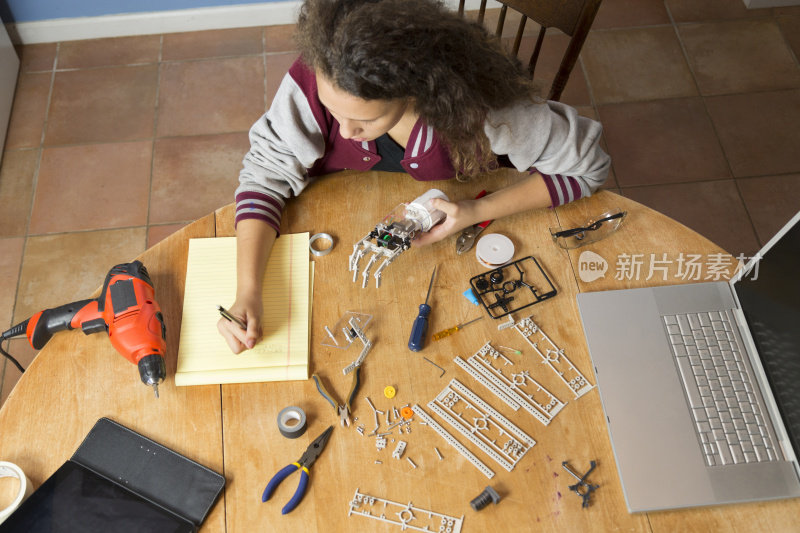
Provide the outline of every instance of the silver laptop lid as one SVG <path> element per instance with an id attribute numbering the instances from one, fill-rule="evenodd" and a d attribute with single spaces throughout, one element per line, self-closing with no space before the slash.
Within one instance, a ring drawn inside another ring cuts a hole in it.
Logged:
<path id="1" fill-rule="evenodd" d="M 776 403 L 795 453 L 800 457 L 800 212 L 798 212 L 759 252 L 731 282 L 732 287 L 749 328 Z"/>

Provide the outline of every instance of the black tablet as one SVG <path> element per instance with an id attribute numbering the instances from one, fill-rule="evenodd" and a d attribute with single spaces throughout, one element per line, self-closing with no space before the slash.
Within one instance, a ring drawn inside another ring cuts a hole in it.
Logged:
<path id="1" fill-rule="evenodd" d="M 67 461 L 30 496 L 25 502 L 0 525 L 0 533 L 94 533 L 108 531 L 119 533 L 192 533 L 196 531 L 194 524 L 118 485 L 75 462 Z"/>

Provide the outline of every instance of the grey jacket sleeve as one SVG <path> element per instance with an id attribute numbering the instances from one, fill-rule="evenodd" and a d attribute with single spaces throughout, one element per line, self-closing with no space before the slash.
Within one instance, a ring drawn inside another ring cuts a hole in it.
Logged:
<path id="1" fill-rule="evenodd" d="M 239 176 L 239 185 L 236 191 L 236 222 L 246 218 L 258 218 L 266 221 L 278 231 L 283 207 L 286 199 L 298 194 L 311 182 L 307 171 L 324 154 L 325 140 L 304 94 L 295 81 L 287 74 L 284 78 L 269 110 L 252 127 L 249 134 L 251 146 L 243 161 L 243 167 Z"/>
<path id="2" fill-rule="evenodd" d="M 554 206 L 592 194 L 607 178 L 610 166 L 610 158 L 598 144 L 603 127 L 597 122 L 578 115 L 575 109 L 559 102 L 549 101 L 538 103 L 527 101 L 489 113 L 484 128 L 494 153 L 508 156 L 512 164 L 521 172 L 533 168 L 545 176 Z"/>

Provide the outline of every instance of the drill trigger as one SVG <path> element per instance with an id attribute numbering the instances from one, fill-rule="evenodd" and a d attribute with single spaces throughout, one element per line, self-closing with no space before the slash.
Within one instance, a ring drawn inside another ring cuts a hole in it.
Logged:
<path id="1" fill-rule="evenodd" d="M 88 335 L 96 333 L 107 332 L 107 326 L 103 318 L 100 318 L 86 321 L 81 324 L 81 328 L 84 334 Z"/>

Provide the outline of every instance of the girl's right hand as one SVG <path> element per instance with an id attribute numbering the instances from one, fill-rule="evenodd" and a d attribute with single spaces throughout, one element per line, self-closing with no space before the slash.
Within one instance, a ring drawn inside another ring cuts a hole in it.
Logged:
<path id="1" fill-rule="evenodd" d="M 261 321 L 263 313 L 263 304 L 260 294 L 247 297 L 239 297 L 228 310 L 230 314 L 238 318 L 247 325 L 247 329 L 243 330 L 236 323 L 221 317 L 217 324 L 218 330 L 225 340 L 234 354 L 238 354 L 247 349 L 253 348 L 262 335 L 261 326 Z"/>

